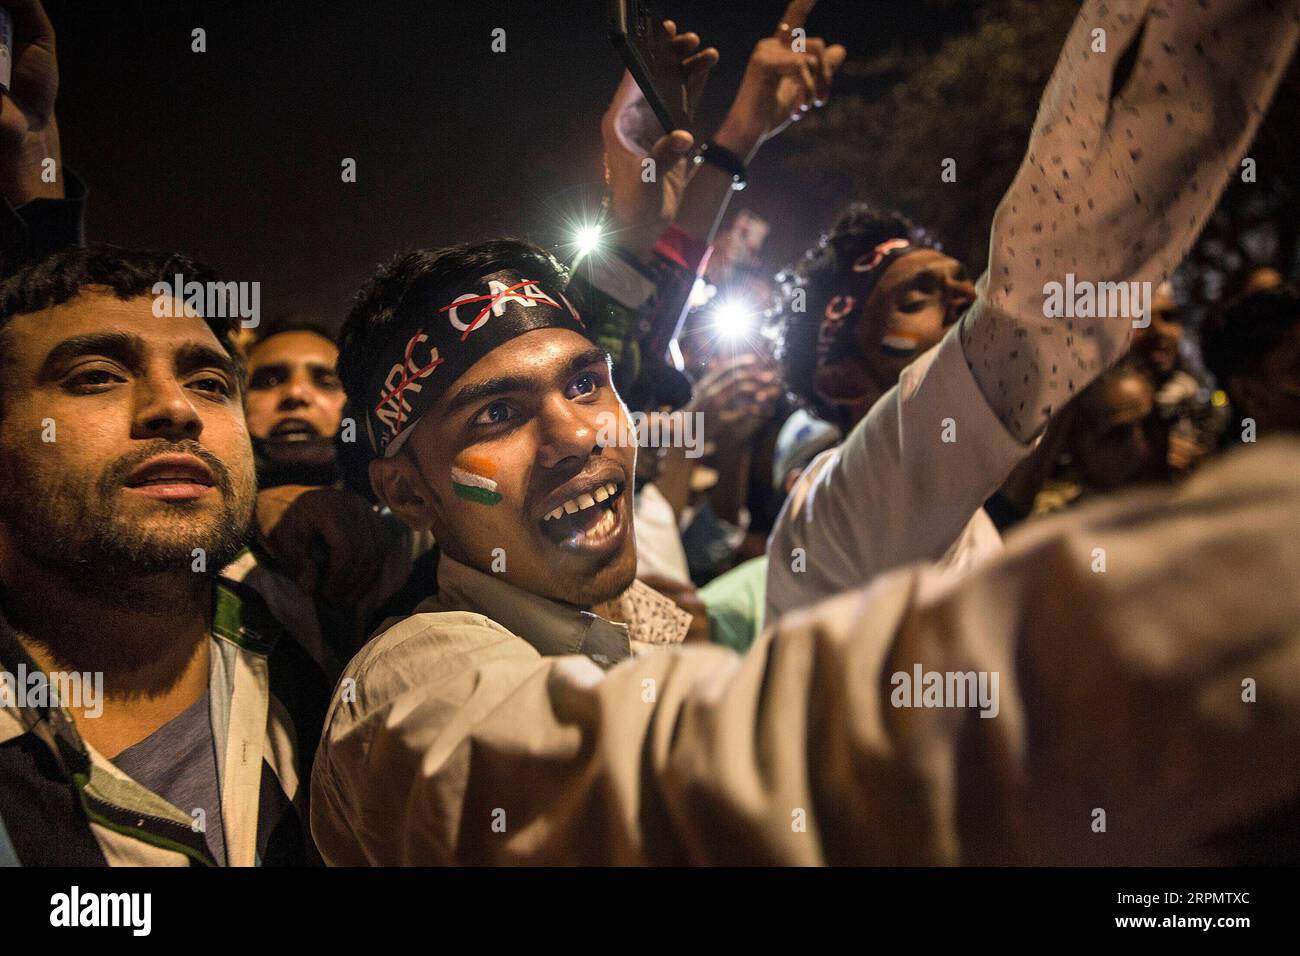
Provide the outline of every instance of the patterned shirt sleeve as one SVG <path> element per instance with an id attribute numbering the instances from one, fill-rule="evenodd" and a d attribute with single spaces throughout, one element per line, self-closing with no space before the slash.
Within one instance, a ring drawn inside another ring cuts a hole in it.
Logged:
<path id="1" fill-rule="evenodd" d="M 1127 350 L 1136 315 L 1047 317 L 1045 285 L 1056 282 L 1068 289 L 1080 283 L 1160 283 L 1178 265 L 1207 222 L 1230 176 L 1236 174 L 1296 45 L 1300 7 L 1294 0 L 1088 0 L 1075 21 L 1043 97 L 1023 164 L 994 216 L 988 270 L 980 280 L 979 297 L 962 321 L 962 343 L 972 372 L 1003 423 L 1022 441 L 1039 434 L 1054 411 Z"/>

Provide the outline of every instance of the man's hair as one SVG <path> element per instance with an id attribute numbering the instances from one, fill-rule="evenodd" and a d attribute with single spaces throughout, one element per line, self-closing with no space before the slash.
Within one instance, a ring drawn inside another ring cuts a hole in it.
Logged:
<path id="1" fill-rule="evenodd" d="M 822 302 L 833 290 L 835 282 L 850 270 L 854 262 L 884 241 L 903 238 L 914 245 L 939 248 L 931 236 L 898 211 L 883 211 L 865 203 L 855 202 L 848 205 L 816 245 L 806 251 L 798 263 L 777 278 L 782 285 L 784 303 L 777 317 L 775 337 L 778 344 L 775 351 L 789 389 L 833 422 L 835 416 L 817 398 L 812 385 L 816 362 L 818 333 L 822 317 L 811 310 L 799 312 L 792 310 L 790 303 L 797 290 L 802 290 L 806 302 Z"/>
<path id="2" fill-rule="evenodd" d="M 848 205 L 840 214 L 828 232 L 822 236 L 817 245 L 806 251 L 794 270 L 796 276 L 807 286 L 815 286 L 819 283 L 829 281 L 846 270 L 861 256 L 870 252 L 881 243 L 891 239 L 905 239 L 914 245 L 935 246 L 928 234 L 897 210 L 883 211 L 864 203 L 855 202 Z"/>
<path id="3" fill-rule="evenodd" d="M 1220 387 L 1227 389 L 1233 375 L 1256 370 L 1266 355 L 1277 346 L 1284 335 L 1300 321 L 1300 296 L 1294 288 L 1284 287 L 1250 294 L 1209 315 L 1200 330 L 1200 344 L 1204 363 L 1215 377 Z"/>
<path id="4" fill-rule="evenodd" d="M 415 285 L 469 284 L 489 273 L 509 269 L 534 276 L 540 281 L 564 290 L 570 280 L 567 270 L 549 252 L 525 240 L 508 238 L 400 254 L 385 265 L 361 287 L 339 335 L 338 373 L 347 396 L 361 396 L 375 372 L 374 363 L 387 360 L 383 344 L 388 340 L 405 297 Z M 348 486 L 370 495 L 367 467 L 372 455 L 368 442 L 359 441 L 340 448 L 340 459 Z M 363 422 L 364 411 L 349 409 L 344 414 Z"/>
<path id="5" fill-rule="evenodd" d="M 12 317 L 43 311 L 69 302 L 90 287 L 103 288 L 123 301 L 152 294 L 154 285 L 159 282 L 171 283 L 178 273 L 187 281 L 208 282 L 217 280 L 212 269 L 180 253 L 138 250 L 105 244 L 93 244 L 89 246 L 65 249 L 24 265 L 0 281 L 0 412 L 2 410 L 5 356 L 11 351 L 5 340 Z M 231 339 L 238 318 L 204 316 L 204 320 L 226 352 L 234 359 L 237 369 L 242 372 L 242 360 Z"/>
<path id="6" fill-rule="evenodd" d="M 315 334 L 333 343 L 336 339 L 336 331 L 329 326 L 324 319 L 314 313 L 302 311 L 288 311 L 276 315 L 260 326 L 253 342 L 246 350 L 249 354 L 266 341 L 278 335 L 291 332 L 307 332 Z"/>

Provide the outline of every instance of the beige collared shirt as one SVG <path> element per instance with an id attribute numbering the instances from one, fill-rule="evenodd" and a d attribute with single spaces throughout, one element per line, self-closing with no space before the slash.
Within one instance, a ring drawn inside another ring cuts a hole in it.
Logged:
<path id="1" fill-rule="evenodd" d="M 419 839 L 400 823 L 411 779 L 426 765 L 425 749 L 429 747 L 453 761 L 442 766 L 456 776 L 454 755 L 431 739 L 450 726 L 468 727 L 485 698 L 475 692 L 489 689 L 471 676 L 481 662 L 499 662 L 511 672 L 536 666 L 546 658 L 574 655 L 602 670 L 658 647 L 682 644 L 692 616 L 638 580 L 598 614 L 529 593 L 496 576 L 465 565 L 443 554 L 438 565 L 439 593 L 419 605 L 411 616 L 394 623 L 366 645 L 346 669 L 326 720 L 331 742 L 320 751 L 328 768 L 321 773 L 317 784 L 330 795 L 317 823 L 330 849 L 326 861 L 337 864 L 400 863 L 449 858 L 444 851 L 423 846 L 425 840 L 449 841 L 459 813 L 424 818 L 430 829 Z M 446 794 L 454 803 L 458 782 Z"/>
<path id="2" fill-rule="evenodd" d="M 507 583 L 504 579 L 457 562 L 444 554 L 439 559 L 437 578 L 440 592 L 417 607 L 414 616 L 430 626 L 438 626 L 432 615 L 465 612 L 475 613 L 516 635 L 544 656 L 583 654 L 602 666 L 609 666 L 659 645 L 682 643 L 691 623 L 691 615 L 677 607 L 672 601 L 638 581 L 603 609 L 605 616 L 541 597 Z"/>

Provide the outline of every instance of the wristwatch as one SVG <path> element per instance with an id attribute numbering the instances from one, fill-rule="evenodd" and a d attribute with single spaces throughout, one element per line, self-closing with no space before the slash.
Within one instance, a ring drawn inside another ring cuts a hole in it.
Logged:
<path id="1" fill-rule="evenodd" d="M 747 184 L 747 171 L 745 163 L 734 152 L 711 141 L 700 144 L 693 156 L 693 162 L 696 166 L 703 162 L 708 162 L 731 176 L 732 180 L 731 189 L 736 190 L 743 190 Z"/>

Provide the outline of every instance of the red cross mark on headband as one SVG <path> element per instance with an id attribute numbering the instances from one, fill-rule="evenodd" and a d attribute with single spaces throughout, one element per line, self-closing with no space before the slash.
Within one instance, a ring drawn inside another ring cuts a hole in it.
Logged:
<path id="1" fill-rule="evenodd" d="M 872 252 L 863 254 L 853 263 L 852 270 L 856 272 L 868 272 L 876 268 L 885 256 L 898 249 L 905 248 L 911 244 L 905 239 L 895 238 L 883 242 L 874 247 Z"/>
<path id="2" fill-rule="evenodd" d="M 845 296 L 836 295 L 829 301 L 824 311 L 824 318 L 831 321 L 838 320 L 853 310 L 856 301 L 854 296 L 849 295 Z"/>
<path id="3" fill-rule="evenodd" d="M 535 285 L 535 280 L 524 280 L 499 292 L 459 298 L 448 305 L 438 309 L 439 313 L 446 313 L 460 306 L 474 302 L 483 302 L 487 303 L 463 332 L 460 339 L 463 343 L 468 335 L 483 323 L 491 312 L 506 298 L 531 302 L 543 302 L 557 309 L 560 307 L 550 297 L 542 293 L 532 294 L 518 292 L 517 290 Z"/>
<path id="4" fill-rule="evenodd" d="M 427 339 L 422 330 L 416 332 L 409 340 L 405 348 L 402 366 L 402 377 L 395 387 L 389 392 L 381 394 L 381 398 L 375 407 L 376 416 L 385 405 L 392 403 L 396 413 L 393 431 L 394 436 L 401 431 L 404 421 L 404 391 L 415 383 L 416 379 L 425 377 L 446 360 L 434 353 L 435 357 L 426 365 L 413 371 L 411 367 L 414 348 L 418 342 Z"/>

